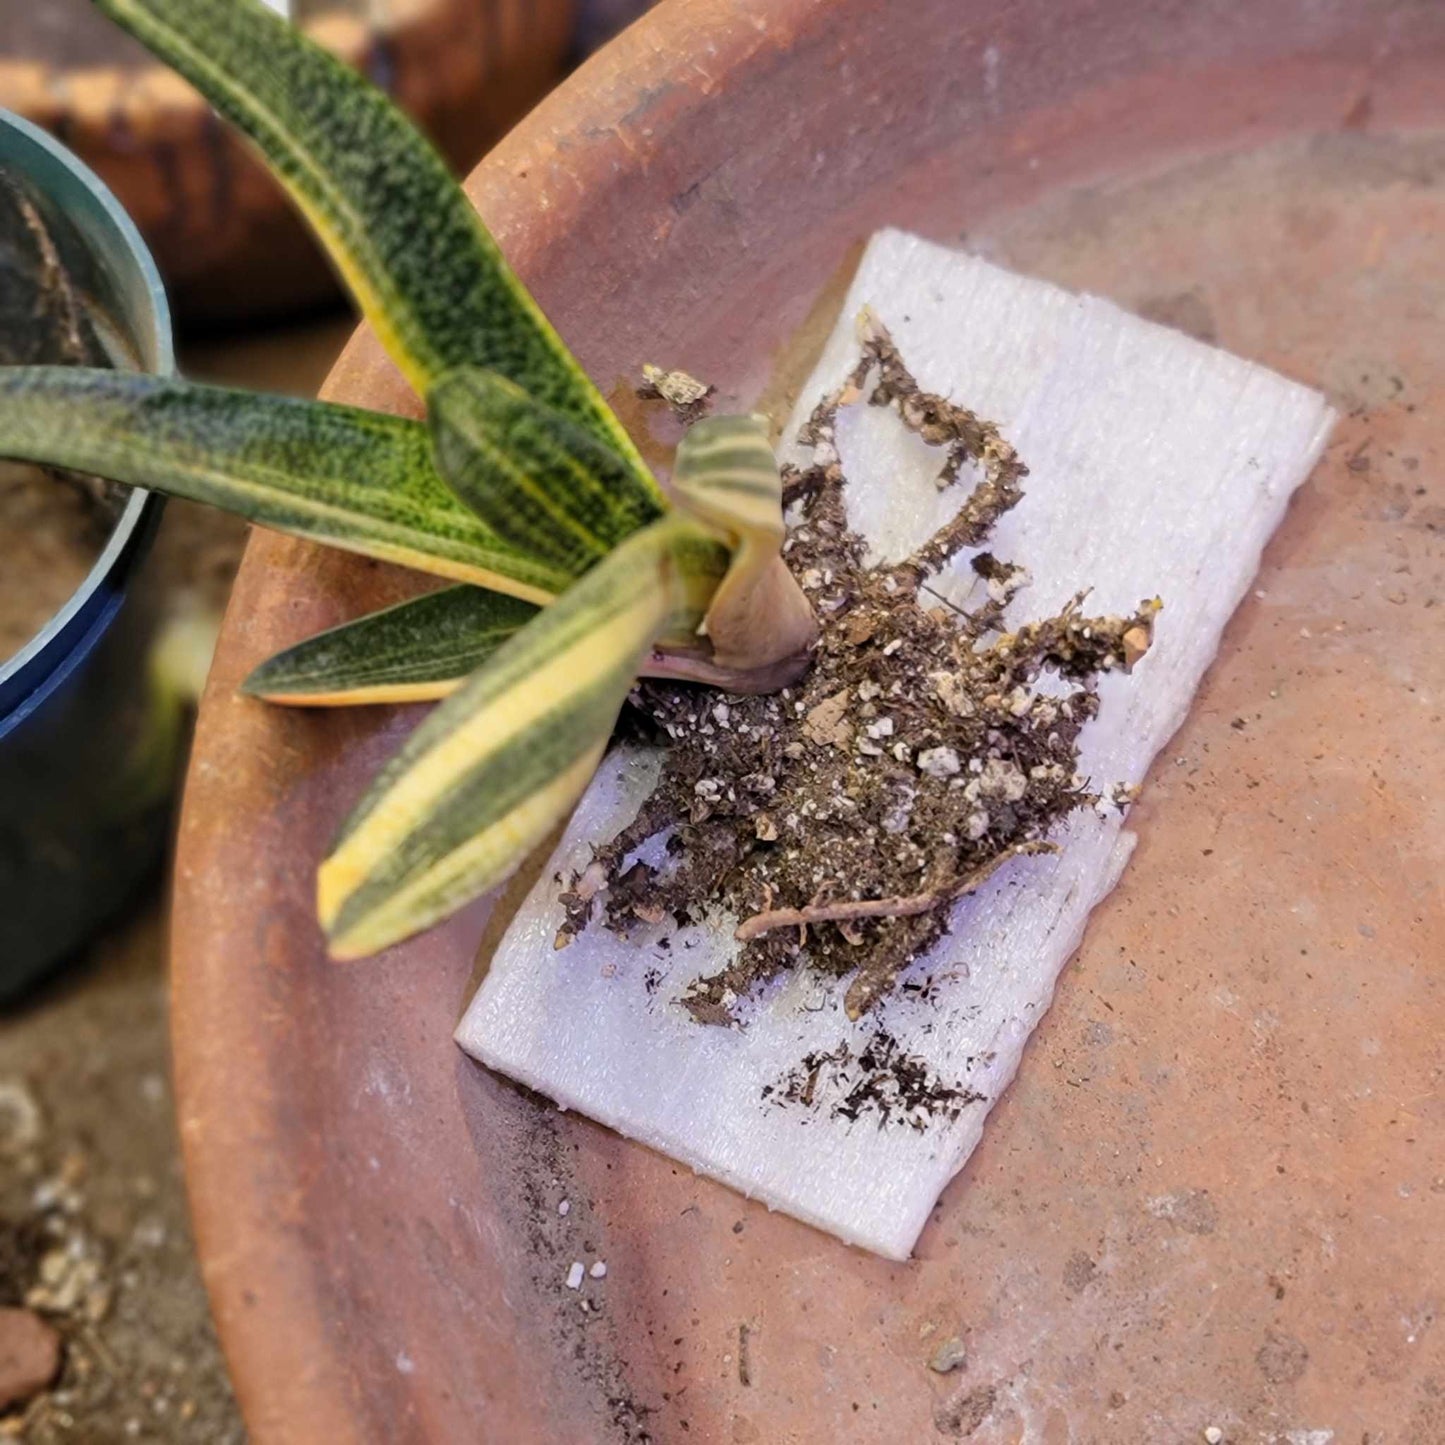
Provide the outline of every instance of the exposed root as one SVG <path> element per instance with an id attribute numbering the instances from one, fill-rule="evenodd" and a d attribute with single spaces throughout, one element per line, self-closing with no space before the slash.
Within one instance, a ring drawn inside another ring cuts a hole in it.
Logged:
<path id="1" fill-rule="evenodd" d="M 778 928 L 800 927 L 827 922 L 848 922 L 866 919 L 903 918 L 935 911 L 976 891 L 1005 863 L 1015 857 L 1057 852 L 1056 846 L 1046 841 L 1032 841 L 1012 845 L 964 877 L 912 896 L 811 904 L 802 908 L 771 909 L 754 915 L 739 925 L 734 935 L 739 942 L 748 942 Z"/>

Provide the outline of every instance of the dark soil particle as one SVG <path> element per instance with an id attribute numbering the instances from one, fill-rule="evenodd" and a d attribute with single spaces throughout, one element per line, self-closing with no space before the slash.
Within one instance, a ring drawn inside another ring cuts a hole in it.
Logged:
<path id="1" fill-rule="evenodd" d="M 772 1085 L 763 1086 L 763 1097 L 780 1104 L 792 1104 L 814 1110 L 826 1109 L 827 1116 L 854 1121 L 871 1116 L 881 1125 L 902 1123 L 921 1131 L 934 1121 L 955 1119 L 968 1104 L 985 1101 L 984 1094 L 945 1084 L 922 1059 L 908 1053 L 888 1031 L 879 1028 L 856 1054 L 845 1040 L 832 1052 L 811 1052 Z"/>
<path id="2" fill-rule="evenodd" d="M 986 1385 L 973 1388 L 935 1407 L 934 1420 L 936 1431 L 945 1436 L 961 1439 L 973 1436 L 993 1412 L 997 1394 L 996 1386 Z"/>
<path id="3" fill-rule="evenodd" d="M 595 918 L 622 935 L 641 922 L 697 920 L 714 908 L 737 917 L 741 947 L 731 967 L 695 982 L 683 1001 L 699 1022 L 734 1024 L 740 1003 L 766 979 L 799 967 L 850 979 L 845 1008 L 856 1019 L 895 989 L 902 971 L 949 929 L 950 904 L 1020 854 L 1046 850 L 1050 833 L 1074 811 L 1104 802 L 1077 771 L 1079 732 L 1097 710 L 1097 676 L 1132 665 L 1148 649 L 1157 602 L 1146 602 L 1130 617 L 1088 617 L 1078 596 L 1057 616 L 1005 632 L 1004 611 L 1027 574 L 985 551 L 972 558 L 982 600 L 964 609 L 942 602 L 926 584 L 955 555 L 984 545 L 998 519 L 1019 501 L 1026 468 L 993 424 L 917 385 L 882 326 L 868 323 L 858 364 L 840 390 L 819 404 L 798 437 L 814 453 L 811 466 L 784 470 L 790 508 L 786 560 L 815 605 L 822 626 L 811 669 L 800 684 L 772 696 L 734 697 L 699 688 L 648 682 L 637 689 L 623 727 L 667 745 L 661 780 L 632 823 L 603 848 L 565 895 L 561 946 Z M 867 566 L 863 540 L 847 526 L 835 426 L 840 406 L 884 405 L 940 452 L 939 487 L 960 489 L 958 513 L 914 554 L 892 565 Z M 889 1079 L 829 1106 L 854 1113 L 958 1109 L 966 1100 L 910 1066 L 892 1044 L 878 1068 Z M 629 859 L 641 843 L 668 828 L 667 860 L 657 868 Z"/>

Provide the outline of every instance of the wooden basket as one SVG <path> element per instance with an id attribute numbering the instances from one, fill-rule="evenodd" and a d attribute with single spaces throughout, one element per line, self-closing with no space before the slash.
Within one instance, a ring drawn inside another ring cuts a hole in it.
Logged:
<path id="1" fill-rule="evenodd" d="M 237 138 L 190 87 L 95 12 L 85 0 L 0 0 L 0 106 L 33 120 L 59 137 L 104 179 L 139 226 L 160 264 L 177 311 L 190 324 L 292 312 L 331 295 L 335 283 L 289 204 Z M 292 15 L 316 38 L 383 85 L 416 117 L 459 169 L 465 170 L 553 84 L 563 69 L 572 35 L 574 0 L 293 0 Z"/>

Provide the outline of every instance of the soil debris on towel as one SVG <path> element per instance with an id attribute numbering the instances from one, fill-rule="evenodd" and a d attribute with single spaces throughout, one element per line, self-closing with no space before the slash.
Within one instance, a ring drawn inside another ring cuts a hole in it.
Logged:
<path id="1" fill-rule="evenodd" d="M 827 1117 L 852 1121 L 872 1116 L 880 1127 L 900 1122 L 921 1132 L 936 1119 L 955 1120 L 964 1107 L 987 1099 L 982 1093 L 943 1081 L 922 1058 L 908 1052 L 890 1032 L 879 1028 L 856 1054 L 845 1039 L 831 1052 L 813 1051 L 773 1083 L 762 1086 L 761 1096 L 776 1103 L 796 1105 L 805 1109 L 826 1108 Z"/>
<path id="2" fill-rule="evenodd" d="M 1075 810 L 1109 804 L 1078 771 L 1078 733 L 1098 711 L 1097 679 L 1132 666 L 1149 648 L 1158 601 L 1145 600 L 1131 616 L 1089 616 L 1080 592 L 1055 616 L 1005 632 L 1003 612 L 1028 575 L 984 550 L 971 558 L 976 585 L 966 607 L 944 602 L 927 583 L 959 553 L 985 545 L 997 521 L 1021 499 L 1027 468 L 992 423 L 918 385 L 883 325 L 864 314 L 860 358 L 843 385 L 819 402 L 799 437 L 814 459 L 784 472 L 791 523 L 785 557 L 820 614 L 822 630 L 812 667 L 801 683 L 774 696 L 745 697 L 649 681 L 634 692 L 629 727 L 667 749 L 660 781 L 634 819 L 568 884 L 561 947 L 597 917 L 619 936 L 670 916 L 682 924 L 719 907 L 741 919 L 737 959 L 722 971 L 697 979 L 682 1002 L 701 1023 L 733 1025 L 739 1005 L 767 979 L 799 967 L 852 978 L 845 1000 L 849 1017 L 859 1019 L 894 989 L 903 970 L 948 931 L 952 905 L 1017 856 L 1050 850 L 1049 834 Z M 905 426 L 938 452 L 938 486 L 961 494 L 954 517 L 902 562 L 869 566 L 864 541 L 847 523 L 835 430 L 841 406 L 891 407 Z M 831 1060 L 831 1070 L 852 1062 L 862 1081 L 832 1107 L 841 1117 L 956 1115 L 967 1092 L 900 1079 L 906 1057 L 881 1033 L 857 1058 Z M 654 865 L 633 858 L 640 845 L 669 828 L 666 857 Z M 802 1101 L 797 1079 L 778 1085 L 777 1100 Z M 802 1080 L 818 1073 L 805 1059 Z"/>

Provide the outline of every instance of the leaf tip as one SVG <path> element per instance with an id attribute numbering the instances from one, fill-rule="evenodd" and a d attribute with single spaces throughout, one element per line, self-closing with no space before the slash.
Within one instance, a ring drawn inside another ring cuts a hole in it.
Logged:
<path id="1" fill-rule="evenodd" d="M 318 919 L 330 942 L 334 945 L 336 941 L 336 926 L 342 906 L 353 888 L 353 880 L 340 869 L 333 855 L 324 860 L 318 868 L 316 876 L 316 906 Z"/>
<path id="2" fill-rule="evenodd" d="M 255 669 L 238 685 L 237 692 L 243 696 L 268 701 L 274 700 L 268 692 L 267 664 L 263 663 Z"/>
<path id="3" fill-rule="evenodd" d="M 342 935 L 338 937 L 327 936 L 327 955 L 332 962 L 340 964 L 356 962 L 377 951 L 372 946 L 358 941 L 350 935 Z"/>

